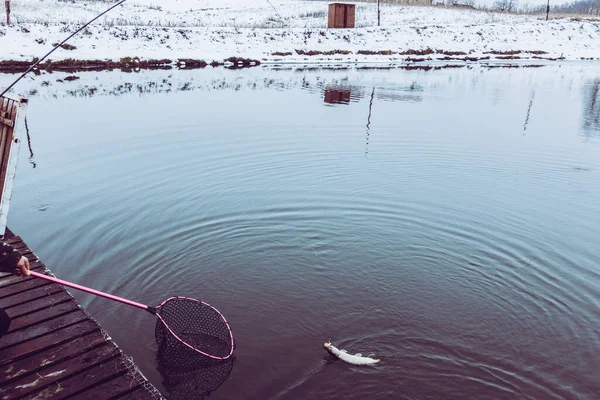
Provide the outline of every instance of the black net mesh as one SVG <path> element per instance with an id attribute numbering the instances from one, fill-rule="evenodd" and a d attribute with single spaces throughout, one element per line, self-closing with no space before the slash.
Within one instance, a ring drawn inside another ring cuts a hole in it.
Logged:
<path id="1" fill-rule="evenodd" d="M 172 400 L 196 400 L 203 399 L 220 386 L 229 377 L 234 364 L 235 358 L 231 357 L 223 361 L 216 360 L 208 358 L 184 346 L 170 347 L 168 340 L 158 349 L 157 356 L 158 369 L 163 379 L 162 384 L 169 393 L 168 398 Z"/>
<path id="2" fill-rule="evenodd" d="M 221 315 L 213 308 L 196 300 L 185 298 L 172 298 L 160 306 L 158 313 L 164 322 L 159 318 L 156 323 L 155 332 L 156 342 L 160 351 L 173 353 L 170 357 L 179 358 L 188 358 L 186 349 L 192 351 L 175 338 L 165 326 L 165 324 L 184 342 L 199 351 L 215 357 L 228 357 L 232 350 L 232 336 L 227 324 Z"/>

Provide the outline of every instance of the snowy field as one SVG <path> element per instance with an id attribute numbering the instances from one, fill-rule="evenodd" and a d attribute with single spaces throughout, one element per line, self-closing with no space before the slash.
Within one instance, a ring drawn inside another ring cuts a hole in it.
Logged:
<path id="1" fill-rule="evenodd" d="M 51 60 L 72 59 L 108 59 L 117 61 L 123 57 L 139 57 L 144 59 L 189 58 L 221 61 L 232 56 L 256 59 L 262 62 L 401 62 L 414 59 L 414 52 L 430 49 L 429 54 L 416 54 L 426 60 L 457 56 L 507 58 L 502 52 L 520 52 L 509 57 L 527 59 L 538 57 L 574 60 L 600 58 L 600 20 L 555 19 L 548 22 L 538 17 L 429 6 L 405 6 L 382 3 L 381 27 L 377 27 L 377 3 L 356 3 L 357 29 L 327 29 L 327 1 L 278 0 L 151 0 L 128 0 L 68 42 L 76 48 L 70 50 L 60 49 L 51 56 Z M 46 53 L 55 44 L 113 3 L 104 1 L 14 0 L 11 26 L 0 24 L 0 60 L 30 60 Z"/>

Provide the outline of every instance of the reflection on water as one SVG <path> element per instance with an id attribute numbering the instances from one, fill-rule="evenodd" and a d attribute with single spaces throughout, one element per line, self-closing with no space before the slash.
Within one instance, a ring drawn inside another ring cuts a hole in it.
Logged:
<path id="1" fill-rule="evenodd" d="M 582 118 L 584 135 L 589 136 L 600 136 L 600 79 L 595 79 L 584 85 L 582 90 L 583 94 L 583 99 L 584 105 L 582 109 L 583 113 Z"/>
<path id="2" fill-rule="evenodd" d="M 525 132 L 527 128 L 527 126 L 529 122 L 531 109 L 533 104 L 533 102 L 535 95 L 535 91 L 532 91 L 532 93 L 527 110 L 526 115 L 525 121 L 523 127 L 523 131 Z"/>
<path id="3" fill-rule="evenodd" d="M 164 387 L 169 394 L 169 398 L 175 400 L 189 400 L 196 399 L 200 400 L 207 397 L 221 386 L 229 378 L 235 362 L 235 357 L 231 357 L 224 361 L 209 360 L 205 357 L 193 351 L 187 351 L 182 346 L 175 349 L 166 349 L 162 346 L 158 351 L 156 356 L 157 364 L 157 368 L 162 378 L 162 383 Z M 179 354 L 174 354 L 175 350 Z"/>
<path id="4" fill-rule="evenodd" d="M 36 168 L 37 165 L 34 159 L 34 154 L 32 149 L 30 133 L 27 117 L 25 119 L 25 126 L 27 139 L 29 152 L 30 153 L 29 160 L 29 161 L 33 168 Z"/>
<path id="5" fill-rule="evenodd" d="M 355 90 L 354 91 L 352 86 L 345 86 L 328 85 L 324 91 L 324 102 L 328 104 L 350 104 L 351 101 L 358 101 L 362 97 L 361 93 Z"/>
<path id="6" fill-rule="evenodd" d="M 410 72 L 424 76 L 434 74 L 447 76 L 450 70 L 474 70 L 467 74 L 482 73 L 503 70 L 531 71 L 533 67 L 542 71 L 555 68 L 550 66 L 535 65 L 518 67 L 501 65 L 439 67 L 423 66 L 416 68 L 381 66 L 361 66 L 353 68 L 347 66 L 329 67 L 307 67 L 279 66 L 265 67 L 261 71 L 283 72 L 287 71 L 304 74 L 301 79 L 295 79 L 293 75 L 283 78 L 269 74 L 263 77 L 255 77 L 257 70 L 250 71 L 244 70 L 238 75 L 224 73 L 220 71 L 217 78 L 204 78 L 198 74 L 207 74 L 208 70 L 194 73 L 187 71 L 168 72 L 144 71 L 134 74 L 125 74 L 117 80 L 106 79 L 102 77 L 115 73 L 103 72 L 91 72 L 74 75 L 67 73 L 42 73 L 42 85 L 29 81 L 30 88 L 21 90 L 29 97 L 58 98 L 63 97 L 86 98 L 97 96 L 121 96 L 134 93 L 140 96 L 147 95 L 177 93 L 191 91 L 199 91 L 282 90 L 289 90 L 299 87 L 309 92 L 322 95 L 325 105 L 347 105 L 358 102 L 365 97 L 364 93 L 373 87 L 377 88 L 376 98 L 383 101 L 417 103 L 423 101 L 426 90 L 433 88 L 423 82 L 413 79 L 405 83 L 384 82 L 378 86 L 348 78 L 360 73 L 397 74 Z M 597 136 L 600 131 L 600 79 L 587 80 L 582 86 L 582 128 L 584 136 Z M 535 87 L 531 91 L 522 131 L 527 131 L 530 121 L 530 115 L 535 95 Z M 497 105 L 505 96 L 503 87 L 496 87 L 492 93 L 492 104 Z M 0 75 L 0 87 L 13 76 L 13 75 Z M 476 84 L 480 79 L 474 76 L 471 84 Z M 449 81 L 443 84 L 455 86 L 456 82 Z M 31 164 L 35 166 L 35 161 L 31 158 Z M 308 77 L 317 77 L 316 81 Z M 346 75 L 340 78 L 340 74 Z"/>
<path id="7" fill-rule="evenodd" d="M 368 115 L 366 129 L 366 142 L 365 155 L 368 156 L 369 143 L 370 137 L 371 121 L 372 109 L 375 92 L 375 88 L 373 87 L 369 103 Z"/>
<path id="8" fill-rule="evenodd" d="M 9 226 L 29 243 L 56 275 L 149 303 L 168 294 L 201 298 L 221 309 L 236 332 L 235 364 L 196 365 L 193 356 L 160 357 L 149 320 L 118 304 L 111 307 L 84 293 L 74 294 L 156 386 L 178 398 L 199 399 L 212 389 L 211 399 L 381 399 L 424 398 L 449 400 L 470 398 L 595 399 L 600 387 L 600 334 L 597 321 L 600 308 L 600 277 L 598 271 L 600 224 L 600 141 L 597 122 L 600 67 L 563 64 L 534 69 L 469 67 L 432 70 L 254 68 L 250 70 L 150 71 L 133 74 L 90 72 L 68 82 L 61 73 L 40 75 L 48 84 L 37 89 L 28 110 L 37 168 L 29 168 L 23 156 L 13 196 Z M 322 344 L 329 338 L 351 352 L 376 353 L 384 361 L 374 368 L 356 368 L 340 362 L 325 364 Z M 338 89 L 337 103 L 324 103 L 325 91 Z"/>

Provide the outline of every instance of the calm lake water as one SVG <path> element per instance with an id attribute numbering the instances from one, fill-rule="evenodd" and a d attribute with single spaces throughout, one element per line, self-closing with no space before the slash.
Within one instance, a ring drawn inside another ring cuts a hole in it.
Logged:
<path id="1" fill-rule="evenodd" d="M 532 68 L 461 68 L 429 70 L 268 67 L 245 70 L 153 71 L 136 73 L 104 72 L 78 74 L 81 79 L 63 82 L 65 74 L 41 75 L 33 82 L 28 117 L 32 153 L 23 145 L 8 225 L 27 242 L 57 276 L 146 304 L 157 304 L 171 295 L 194 296 L 215 305 L 231 323 L 237 345 L 232 372 L 210 399 L 598 399 L 600 383 L 600 65 L 566 64 Z M 176 398 L 197 399 L 211 383 L 201 371 L 179 386 L 166 388 L 155 364 L 154 317 L 143 311 L 81 293 L 73 293 L 158 388 Z M 355 367 L 329 358 L 322 344 L 328 340 L 352 353 L 375 354 L 383 360 L 376 367 Z"/>

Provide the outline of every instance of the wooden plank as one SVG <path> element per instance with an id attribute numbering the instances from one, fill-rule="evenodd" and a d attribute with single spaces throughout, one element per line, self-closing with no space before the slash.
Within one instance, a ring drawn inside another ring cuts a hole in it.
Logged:
<path id="1" fill-rule="evenodd" d="M 10 147 L 12 143 L 13 133 L 13 128 L 5 125 L 5 129 L 3 131 L 2 139 L 0 145 L 0 149 L 2 149 L 2 153 L 0 159 L 0 188 L 4 188 L 8 163 L 10 152 Z M 9 113 L 11 120 L 16 120 L 17 108 L 17 103 L 13 100 L 9 100 L 7 110 Z"/>
<path id="2" fill-rule="evenodd" d="M 34 289 L 41 286 L 49 285 L 50 282 L 37 278 L 28 278 L 24 279 L 15 276 L 14 278 L 17 278 L 15 283 L 8 285 L 2 285 L 2 290 L 0 290 L 0 299 L 3 298 L 14 295 L 14 294 L 24 292 L 28 290 Z M 13 280 L 13 277 L 4 278 L 8 280 Z"/>
<path id="3" fill-rule="evenodd" d="M 15 318 L 11 315 L 12 309 L 7 310 L 7 312 L 13 319 L 7 336 L 13 333 L 17 333 L 16 331 L 27 328 L 34 325 L 39 325 L 43 322 L 56 318 L 63 315 L 80 309 L 77 303 L 70 299 L 69 301 L 58 304 L 52 307 L 46 308 Z"/>
<path id="4" fill-rule="evenodd" d="M 4 297 L 2 292 L 7 286 L 23 282 L 28 278 L 21 277 L 16 275 L 12 273 L 2 273 L 0 280 L 0 286 L 3 290 L 0 290 L 1 297 Z M 42 263 L 38 262 L 30 263 L 30 269 L 41 273 L 45 273 L 46 268 Z M 42 280 L 38 278 L 37 280 Z"/>
<path id="5" fill-rule="evenodd" d="M 155 390 L 136 368 L 129 370 L 130 362 L 113 342 L 107 339 L 98 324 L 80 308 L 78 304 L 62 286 L 42 279 L 18 277 L 12 274 L 0 273 L 0 305 L 13 319 L 9 333 L 0 340 L 0 399 L 39 399 L 96 398 L 100 399 L 119 398 L 134 400 L 156 398 L 159 393 L 149 391 L 145 386 Z M 30 259 L 32 269 L 47 271 L 45 266 L 20 238 L 7 229 L 4 240 L 11 244 Z"/>
<path id="6" fill-rule="evenodd" d="M 5 240 L 4 242 L 8 243 L 9 244 L 13 247 L 18 250 L 22 253 L 24 251 L 28 252 L 32 252 L 32 251 L 26 244 L 21 241 Z"/>
<path id="7" fill-rule="evenodd" d="M 5 242 L 16 248 L 20 250 L 23 249 L 29 249 L 27 245 L 21 240 L 16 241 L 12 241 L 6 240 Z"/>
<path id="8" fill-rule="evenodd" d="M 80 336 L 60 346 L 53 347 L 48 349 L 7 365 L 0 367 L 0 385 L 5 385 L 11 381 L 23 378 L 28 375 L 39 373 L 45 367 L 59 363 L 78 356 L 106 343 L 106 339 L 99 329 L 90 335 Z"/>
<path id="9" fill-rule="evenodd" d="M 7 236 L 4 241 L 9 244 L 13 245 L 18 242 L 20 243 L 24 243 L 21 237 L 19 236 L 13 236 L 9 235 L 13 232 L 8 233 L 7 231 L 7 234 L 4 236 Z"/>
<path id="10" fill-rule="evenodd" d="M 55 307 L 62 303 L 69 302 L 75 303 L 72 297 L 64 290 L 52 295 L 47 295 L 41 298 L 14 306 L 5 310 L 12 319 L 17 319 L 21 320 L 23 316 L 30 314 L 35 312 L 37 316 L 37 312 L 48 308 Z"/>
<path id="11" fill-rule="evenodd" d="M 2 169 L 0 177 L 1 182 L 2 186 L 0 187 L 4 187 L 4 183 L 6 178 L 6 173 L 10 151 L 10 147 L 12 143 L 14 130 L 13 127 L 7 127 L 7 134 L 5 138 L 4 148 L 4 152 L 2 158 Z M 17 116 L 18 105 L 16 101 L 10 99 L 9 104 L 9 118 L 13 121 L 15 121 Z"/>
<path id="12" fill-rule="evenodd" d="M 48 321 L 44 324 L 36 324 L 22 330 L 20 330 L 6 334 L 0 341 L 0 351 L 4 352 L 4 349 L 14 345 L 49 333 L 55 331 L 64 327 L 89 318 L 83 311 L 79 310 Z"/>
<path id="13" fill-rule="evenodd" d="M 73 382 L 60 382 L 61 386 L 69 385 L 68 390 L 64 390 L 60 392 L 59 400 L 66 398 L 65 393 L 70 397 L 86 399 L 106 399 L 120 395 L 140 386 L 135 378 L 128 370 L 126 365 L 120 361 L 120 357 L 109 361 L 88 371 L 82 376 L 77 376 L 72 378 Z M 87 387 L 83 386 L 88 383 Z M 146 396 L 147 399 L 151 396 Z"/>
<path id="14" fill-rule="evenodd" d="M 86 380 L 94 376 L 93 373 L 86 376 L 80 376 L 75 379 L 68 379 L 83 372 L 87 369 L 95 370 L 118 355 L 118 350 L 115 346 L 107 342 L 104 346 L 98 347 L 89 351 L 82 357 L 78 357 L 61 362 L 41 369 L 38 373 L 15 380 L 5 385 L 0 385 L 0 389 L 3 393 L 0 395 L 0 399 L 13 399 L 27 397 L 36 394 L 38 396 L 44 393 L 35 393 L 40 391 L 51 386 L 53 398 L 59 398 L 64 397 L 63 394 L 70 392 L 70 388 L 77 385 L 88 385 L 90 382 Z M 111 373 L 115 372 L 114 363 L 109 363 L 111 367 Z M 106 366 L 103 370 L 110 369 Z M 40 398 L 48 398 L 44 396 Z M 60 392 L 59 396 L 56 395 Z"/>
<path id="15" fill-rule="evenodd" d="M 0 299 L 0 308 L 6 309 L 22 304 L 32 302 L 39 299 L 42 299 L 47 296 L 52 296 L 52 295 L 65 292 L 62 286 L 55 284 L 52 284 L 40 287 L 28 291 L 24 293 L 19 293 L 12 296 L 7 297 Z"/>
<path id="16" fill-rule="evenodd" d="M 62 327 L 55 331 L 45 335 L 34 338 L 29 341 L 18 344 L 9 348 L 3 349 L 1 354 L 2 358 L 0 365 L 9 364 L 23 358 L 41 351 L 45 349 L 57 346 L 61 346 L 74 340 L 80 336 L 84 336 L 94 332 L 99 332 L 100 330 L 97 324 L 90 320 L 85 319 L 73 324 Z"/>
<path id="17" fill-rule="evenodd" d="M 87 360 L 85 364 L 76 364 L 77 359 L 72 360 L 71 364 L 64 363 L 60 368 L 52 372 L 44 372 L 41 376 L 45 378 L 43 382 L 37 382 L 32 378 L 28 384 L 26 379 L 21 385 L 29 385 L 36 384 L 37 388 L 28 392 L 14 396 L 14 390 L 10 390 L 9 396 L 0 398 L 12 399 L 24 395 L 30 398 L 41 399 L 53 398 L 51 399 L 80 398 L 88 399 L 90 398 L 105 399 L 123 392 L 131 388 L 133 378 L 130 374 L 126 379 L 119 379 L 128 373 L 126 366 L 118 360 L 120 353 L 115 346 L 108 345 L 106 355 L 102 355 L 102 351 L 94 350 L 86 354 Z M 13 381 L 13 385 L 18 383 Z M 114 353 L 115 349 L 118 353 Z"/>
<path id="18" fill-rule="evenodd" d="M 0 171 L 1 173 L 1 167 L 4 156 L 4 151 L 6 140 L 8 136 L 9 130 L 10 128 L 4 124 L 0 124 Z M 10 108 L 9 106 L 11 102 L 8 98 L 2 97 L 4 98 L 0 98 L 1 102 L 0 103 L 0 112 L 4 115 L 8 114 Z M 0 189 L 3 188 L 3 181 L 0 174 Z M 1 200 L 1 196 L 2 192 L 0 190 L 0 202 Z"/>

